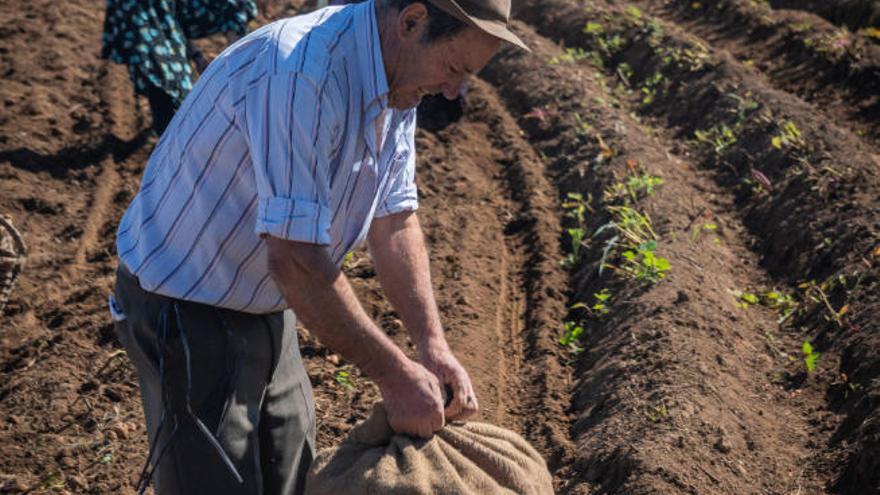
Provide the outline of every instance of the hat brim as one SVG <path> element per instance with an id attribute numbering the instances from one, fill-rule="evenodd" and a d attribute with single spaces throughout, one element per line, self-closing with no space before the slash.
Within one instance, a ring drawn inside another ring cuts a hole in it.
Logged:
<path id="1" fill-rule="evenodd" d="M 484 19 L 467 12 L 454 0 L 428 0 L 433 4 L 442 10 L 458 19 L 479 29 L 495 37 L 508 42 L 530 53 L 531 49 L 518 37 L 514 33 L 510 31 L 505 23 L 499 20 L 489 19 Z"/>

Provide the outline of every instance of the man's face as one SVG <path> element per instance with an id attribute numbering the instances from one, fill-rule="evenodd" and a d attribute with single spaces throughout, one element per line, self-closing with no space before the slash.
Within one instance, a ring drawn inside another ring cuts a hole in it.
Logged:
<path id="1" fill-rule="evenodd" d="M 391 64 L 387 63 L 389 82 L 389 107 L 403 109 L 417 107 L 422 96 L 441 93 L 448 99 L 454 99 L 459 96 L 462 84 L 485 65 L 500 47 L 500 40 L 469 25 L 451 38 L 436 40 L 426 44 L 423 39 L 427 24 L 426 10 L 422 4 L 413 4 L 402 10 L 398 18 L 399 51 Z"/>

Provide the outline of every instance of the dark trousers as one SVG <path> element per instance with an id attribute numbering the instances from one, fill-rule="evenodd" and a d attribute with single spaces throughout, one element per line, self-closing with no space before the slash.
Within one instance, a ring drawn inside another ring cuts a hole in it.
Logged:
<path id="1" fill-rule="evenodd" d="M 157 135 L 161 137 L 162 134 L 169 124 L 177 109 L 172 98 L 162 89 L 149 83 L 144 93 L 148 100 L 152 116 L 152 126 Z"/>
<path id="2" fill-rule="evenodd" d="M 255 315 L 169 298 L 142 290 L 134 276 L 122 266 L 117 273 L 115 299 L 127 318 L 116 323 L 116 331 L 138 373 L 150 443 L 150 453 L 141 482 L 148 483 L 152 477 L 158 495 L 197 494 L 302 494 L 305 475 L 314 456 L 315 416 L 311 386 L 300 357 L 293 313 L 288 311 L 265 315 Z"/>

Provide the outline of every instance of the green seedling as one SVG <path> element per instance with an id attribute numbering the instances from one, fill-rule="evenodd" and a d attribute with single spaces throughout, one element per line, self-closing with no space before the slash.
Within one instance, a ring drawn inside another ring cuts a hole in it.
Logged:
<path id="1" fill-rule="evenodd" d="M 352 377 L 349 372 L 340 370 L 336 372 L 335 378 L 336 382 L 341 385 L 348 389 L 354 389 L 355 387 Z"/>
<path id="2" fill-rule="evenodd" d="M 756 294 L 747 292 L 740 292 L 737 296 L 738 301 L 736 306 L 741 308 L 746 309 L 750 306 L 759 304 L 760 300 Z"/>
<path id="3" fill-rule="evenodd" d="M 599 318 L 610 313 L 610 308 L 608 303 L 612 295 L 611 291 L 607 288 L 603 288 L 602 290 L 593 294 L 594 302 L 592 306 L 590 306 L 583 302 L 576 303 L 569 308 L 572 309 L 582 309 L 588 312 L 591 316 Z"/>
<path id="4" fill-rule="evenodd" d="M 633 201 L 637 201 L 640 195 L 651 196 L 655 192 L 655 188 L 665 183 L 661 177 L 645 173 L 638 175 L 633 175 L 628 178 L 626 183 L 626 187 Z"/>
<path id="5" fill-rule="evenodd" d="M 593 129 L 593 125 L 584 118 L 577 112 L 574 113 L 574 118 L 576 122 L 575 133 L 580 138 L 586 138 L 591 136 Z"/>
<path id="6" fill-rule="evenodd" d="M 753 292 L 739 291 L 732 291 L 737 301 L 736 306 L 740 308 L 747 309 L 751 306 L 756 305 L 760 305 L 777 311 L 780 316 L 778 323 L 782 323 L 792 315 L 798 307 L 798 305 L 793 296 L 774 289 Z"/>
<path id="7" fill-rule="evenodd" d="M 844 391 L 844 400 L 847 400 L 851 392 L 852 393 L 857 393 L 862 389 L 862 385 L 858 383 L 848 381 L 847 375 L 844 373 L 843 377 L 846 382 L 846 388 Z"/>
<path id="8" fill-rule="evenodd" d="M 651 421 L 658 422 L 668 417 L 669 413 L 668 408 L 663 404 L 657 406 L 652 406 L 650 410 L 646 411 L 646 415 Z"/>
<path id="9" fill-rule="evenodd" d="M 566 53 L 558 57 L 554 56 L 549 61 L 549 65 L 556 65 L 566 63 L 571 64 L 586 59 L 590 57 L 590 52 L 585 51 L 583 48 L 577 47 L 579 48 L 567 48 Z"/>
<path id="10" fill-rule="evenodd" d="M 741 180 L 742 185 L 746 187 L 750 190 L 752 194 L 759 195 L 765 191 L 764 186 L 758 181 L 751 177 L 743 177 Z"/>
<path id="11" fill-rule="evenodd" d="M 772 138 L 771 139 L 771 145 L 780 150 L 784 147 L 792 147 L 796 148 L 804 145 L 800 130 L 798 128 L 792 121 L 786 121 L 780 128 L 780 133 Z"/>
<path id="12" fill-rule="evenodd" d="M 630 82 L 634 76 L 634 72 L 631 66 L 627 62 L 623 62 L 618 65 L 617 69 L 617 73 L 623 83 L 628 87 L 630 86 Z"/>
<path id="13" fill-rule="evenodd" d="M 717 224 L 710 222 L 706 222 L 694 226 L 691 230 L 690 236 L 690 240 L 693 244 L 700 236 L 704 232 L 716 232 L 718 228 Z M 713 239 L 718 239 L 717 237 Z"/>
<path id="14" fill-rule="evenodd" d="M 632 21 L 637 21 L 641 19 L 643 14 L 641 10 L 637 7 L 633 6 L 629 6 L 625 9 L 625 13 Z"/>
<path id="15" fill-rule="evenodd" d="M 571 192 L 566 194 L 566 200 L 562 203 L 562 207 L 567 210 L 565 215 L 570 218 L 574 219 L 578 226 L 584 226 L 586 222 L 586 213 L 590 208 L 588 202 L 586 201 L 581 193 Z"/>
<path id="16" fill-rule="evenodd" d="M 48 489 L 53 490 L 59 490 L 65 488 L 66 482 L 61 473 L 56 472 L 52 471 L 47 474 L 40 479 L 42 487 Z"/>
<path id="17" fill-rule="evenodd" d="M 594 35 L 599 35 L 603 34 L 605 30 L 603 25 L 599 23 L 595 22 L 588 22 L 585 26 L 582 31 L 585 34 Z"/>
<path id="18" fill-rule="evenodd" d="M 663 86 L 665 81 L 665 78 L 662 73 L 658 71 L 652 76 L 644 80 L 641 87 L 641 91 L 643 95 L 642 102 L 643 105 L 649 105 L 654 102 L 659 90 L 663 90 Z"/>
<path id="19" fill-rule="evenodd" d="M 775 290 L 769 290 L 761 294 L 761 303 L 769 308 L 777 310 L 780 314 L 780 318 L 777 322 L 781 323 L 788 319 L 793 314 L 799 305 L 790 294 L 786 294 Z"/>
<path id="20" fill-rule="evenodd" d="M 626 241 L 633 246 L 639 246 L 651 240 L 656 240 L 657 236 L 652 227 L 650 218 L 647 213 L 642 213 L 632 207 L 626 206 L 609 206 L 607 209 L 613 216 L 612 224 Z"/>
<path id="21" fill-rule="evenodd" d="M 621 255 L 624 259 L 624 263 L 621 270 L 637 280 L 645 282 L 656 283 L 666 276 L 666 272 L 670 269 L 671 265 L 668 259 L 656 256 L 655 252 L 657 244 L 656 241 L 651 240 L 638 246 L 635 250 L 630 249 L 622 252 Z"/>
<path id="22" fill-rule="evenodd" d="M 760 108 L 760 104 L 750 98 L 751 93 L 747 92 L 745 98 L 735 93 L 732 92 L 725 95 L 736 102 L 737 112 L 737 119 L 734 123 L 734 130 L 738 130 L 748 119 L 752 113 Z"/>
<path id="23" fill-rule="evenodd" d="M 665 34 L 664 29 L 658 20 L 653 18 L 647 22 L 647 27 L 650 33 L 649 36 L 649 42 L 652 46 L 656 46 L 660 44 Z"/>
<path id="24" fill-rule="evenodd" d="M 580 258 L 581 254 L 581 248 L 583 244 L 585 236 L 585 230 L 582 228 L 568 228 L 567 232 L 570 238 L 571 252 L 563 259 L 563 266 L 570 267 L 575 265 Z"/>
<path id="25" fill-rule="evenodd" d="M 813 27 L 811 23 L 805 22 L 799 23 L 793 23 L 788 26 L 793 32 L 798 33 L 804 32 L 809 30 Z"/>
<path id="26" fill-rule="evenodd" d="M 566 321 L 564 324 L 564 335 L 559 339 L 559 343 L 563 346 L 567 348 L 572 352 L 576 354 L 580 353 L 585 349 L 579 345 L 584 336 L 584 329 L 582 325 L 573 321 Z"/>
<path id="27" fill-rule="evenodd" d="M 655 282 L 664 276 L 669 267 L 668 259 L 656 257 L 654 253 L 657 237 L 651 226 L 650 216 L 640 212 L 629 206 L 609 206 L 608 211 L 612 213 L 612 221 L 597 229 L 594 236 L 598 235 L 607 230 L 612 230 L 616 233 L 606 241 L 599 267 L 600 276 L 606 266 L 626 275 L 630 277 Z M 620 245 L 624 250 L 621 254 L 624 260 L 624 267 L 617 267 L 606 262 Z"/>
<path id="28" fill-rule="evenodd" d="M 802 352 L 804 359 L 805 366 L 808 372 L 808 373 L 812 373 L 816 368 L 816 364 L 819 357 L 820 353 L 816 352 L 813 348 L 809 341 L 804 341 L 802 345 Z"/>
<path id="29" fill-rule="evenodd" d="M 737 142 L 737 138 L 734 131 L 725 124 L 705 130 L 695 130 L 694 135 L 698 142 L 702 143 L 711 147 L 716 155 L 722 155 L 726 150 Z"/>
<path id="30" fill-rule="evenodd" d="M 570 239 L 570 252 L 563 261 L 563 266 L 573 266 L 580 258 L 581 252 L 586 236 L 586 212 L 590 209 L 588 201 L 585 201 L 582 194 L 573 192 L 566 195 L 566 200 L 562 205 L 566 212 L 566 216 L 574 220 L 576 226 L 566 229 Z"/>
<path id="31" fill-rule="evenodd" d="M 839 328 L 844 328 L 844 321 L 843 317 L 849 312 L 850 308 L 849 304 L 844 304 L 839 310 L 834 308 L 828 296 L 826 291 L 841 282 L 830 279 L 818 285 L 815 281 L 810 281 L 800 284 L 799 287 L 805 291 L 804 295 L 804 299 L 809 302 L 816 304 L 820 304 L 824 309 L 823 316 L 827 321 L 831 321 Z M 845 283 L 842 284 L 845 288 Z"/>
<path id="32" fill-rule="evenodd" d="M 601 316 L 607 315 L 610 311 L 608 304 L 612 294 L 608 288 L 604 288 L 593 295 L 595 301 L 593 305 L 590 309 L 594 315 Z"/>

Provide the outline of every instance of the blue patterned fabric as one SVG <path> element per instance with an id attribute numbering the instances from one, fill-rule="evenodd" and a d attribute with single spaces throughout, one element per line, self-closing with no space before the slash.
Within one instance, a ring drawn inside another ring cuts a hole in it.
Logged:
<path id="1" fill-rule="evenodd" d="M 152 85 L 164 91 L 178 108 L 193 86 L 193 70 L 187 59 L 186 43 L 188 39 L 198 39 L 218 33 L 232 32 L 243 35 L 246 31 L 248 22 L 257 16 L 257 5 L 251 0 L 106 0 L 105 20 L 102 38 L 102 57 L 127 66 L 137 94 L 146 94 L 147 86 Z"/>

